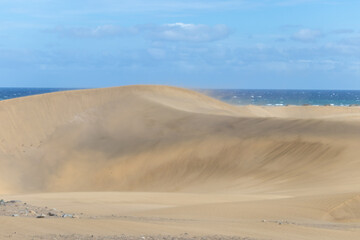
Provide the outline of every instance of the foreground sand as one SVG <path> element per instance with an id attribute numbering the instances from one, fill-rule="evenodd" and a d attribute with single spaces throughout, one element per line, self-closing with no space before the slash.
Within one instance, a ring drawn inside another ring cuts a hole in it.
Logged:
<path id="1" fill-rule="evenodd" d="M 0 198 L 20 200 L 35 206 L 54 208 L 74 214 L 80 218 L 56 218 L 12 217 L 0 216 L 0 239 L 122 239 L 121 234 L 140 239 L 151 237 L 170 239 L 175 236 L 187 239 L 206 236 L 215 239 L 235 236 L 242 239 L 360 239 L 360 107 L 258 107 L 254 106 L 234 107 L 188 90 L 158 86 L 130 86 L 118 88 L 74 91 L 41 95 L 0 102 Z"/>

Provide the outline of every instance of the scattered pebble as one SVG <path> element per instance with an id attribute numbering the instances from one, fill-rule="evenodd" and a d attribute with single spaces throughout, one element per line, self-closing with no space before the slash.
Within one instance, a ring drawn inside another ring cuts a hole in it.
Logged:
<path id="1" fill-rule="evenodd" d="M 54 208 L 49 211 L 48 207 L 39 207 L 30 205 L 26 203 L 22 203 L 22 202 L 18 200 L 14 200 L 6 201 L 2 199 L 0 201 L 0 216 L 22 217 L 26 217 L 45 218 L 45 217 L 58 218 L 64 216 L 72 218 L 78 218 L 77 216 L 70 214 L 63 213 L 62 211 L 59 211 Z"/>
<path id="2" fill-rule="evenodd" d="M 229 236 L 217 235 L 197 236 L 193 236 L 189 234 L 183 234 L 175 236 L 167 235 L 148 235 L 134 236 L 122 234 L 123 235 L 111 236 L 105 236 L 83 235 L 54 235 L 40 236 L 36 236 L 31 239 L 36 240 L 51 239 L 64 240 L 119 240 L 143 240 L 147 239 L 152 240 L 254 240 L 256 239 L 247 237 Z"/>

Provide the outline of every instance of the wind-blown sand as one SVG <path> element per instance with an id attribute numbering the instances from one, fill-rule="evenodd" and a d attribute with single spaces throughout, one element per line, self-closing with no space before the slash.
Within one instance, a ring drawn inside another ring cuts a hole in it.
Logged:
<path id="1" fill-rule="evenodd" d="M 232 106 L 188 90 L 162 86 L 128 86 L 126 87 L 59 92 L 10 100 L 0 101 L 0 198 L 20 200 L 35 206 L 54 208 L 77 215 L 77 219 L 17 217 L 0 216 L 0 239 L 121 239 L 110 236 L 152 236 L 161 238 L 168 235 L 186 238 L 218 235 L 254 239 L 360 239 L 360 107 L 336 107 L 292 106 L 286 107 Z"/>

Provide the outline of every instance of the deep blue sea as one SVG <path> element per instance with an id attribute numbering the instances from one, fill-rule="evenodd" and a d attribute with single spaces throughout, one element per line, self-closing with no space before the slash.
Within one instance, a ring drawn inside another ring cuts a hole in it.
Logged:
<path id="1" fill-rule="evenodd" d="M 72 89 L 58 88 L 0 88 L 0 100 L 12 99 L 13 98 L 22 97 L 32 95 L 42 94 L 47 93 L 61 91 L 70 90 Z"/>
<path id="2" fill-rule="evenodd" d="M 201 92 L 218 99 L 236 105 L 271 105 L 275 106 L 296 105 L 328 105 L 341 106 L 360 105 L 360 90 L 242 90 L 232 89 L 230 90 L 198 90 Z"/>
<path id="3" fill-rule="evenodd" d="M 226 102 L 237 105 L 271 105 L 275 106 L 296 105 L 332 105 L 339 106 L 360 105 L 360 90 L 247 90 L 239 89 L 217 90 L 211 90 L 197 89 L 197 91 Z M 26 96 L 46 93 L 59 91 L 70 90 L 72 89 L 56 88 L 0 88 L 0 100 L 8 99 Z"/>

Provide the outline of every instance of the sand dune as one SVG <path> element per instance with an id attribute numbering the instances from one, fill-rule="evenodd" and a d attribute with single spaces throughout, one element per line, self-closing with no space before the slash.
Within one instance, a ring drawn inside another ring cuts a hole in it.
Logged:
<path id="1" fill-rule="evenodd" d="M 2 165 L 6 166 L 1 174 L 6 187 L 20 192 L 92 191 L 116 190 L 127 191 L 195 191 L 206 189 L 210 182 L 222 182 L 221 186 L 211 186 L 213 191 L 230 187 L 231 189 L 251 185 L 241 179 L 252 178 L 263 188 L 265 183 L 272 188 L 278 185 L 269 182 L 282 182 L 300 187 L 299 181 L 317 180 L 333 170 L 337 172 L 353 159 L 342 156 L 357 150 L 355 142 L 360 134 L 360 124 L 324 121 L 316 119 L 284 119 L 261 117 L 248 111 L 255 107 L 234 107 L 188 90 L 157 86 L 136 86 L 109 89 L 87 90 L 49 94 L 1 102 Z M 266 111 L 280 112 L 278 107 Z M 347 171 L 347 177 L 341 179 L 344 183 L 350 177 Z M 331 182 L 335 176 L 327 176 Z M 331 111 L 338 110 L 327 108 Z"/>
<path id="2" fill-rule="evenodd" d="M 197 228 L 186 223 L 173 223 L 166 231 L 177 234 L 186 229 L 193 229 L 194 233 L 203 234 L 213 224 L 199 221 L 206 219 L 217 223 L 210 233 L 231 234 L 239 235 L 241 230 L 249 236 L 260 237 L 272 236 L 278 239 L 288 239 L 276 230 L 276 219 L 293 219 L 287 230 L 292 239 L 313 239 L 311 232 L 330 237 L 347 236 L 354 239 L 360 236 L 359 225 L 347 225 L 343 222 L 359 223 L 360 219 L 360 158 L 360 109 L 356 107 L 286 107 L 232 106 L 188 90 L 162 86 L 130 86 L 117 88 L 84 90 L 54 93 L 9 100 L 0 102 L 0 194 L 26 194 L 11 196 L 37 204 L 46 204 L 76 212 L 76 209 L 105 218 L 113 211 L 139 218 L 151 217 L 199 220 Z M 273 225 L 260 225 L 259 220 L 274 219 Z M 100 196 L 107 200 L 100 205 L 90 205 Z M 339 226 L 326 223 L 342 222 L 341 232 L 333 233 Z M 109 225 L 113 232 L 119 223 L 118 219 Z M 130 233 L 140 233 L 132 230 L 131 222 L 125 224 Z M 89 192 L 82 194 L 61 192 Z M 42 232 L 49 229 L 45 223 Z M 156 225 L 159 232 L 162 226 Z M 351 235 L 346 229 L 352 229 Z"/>
<path id="3" fill-rule="evenodd" d="M 282 106 L 278 107 L 258 106 L 248 106 L 243 108 L 247 108 L 254 116 L 263 117 L 289 118 L 304 119 L 317 119 L 321 120 L 342 121 L 360 121 L 360 107 L 356 106 L 345 107 L 339 106 Z"/>

